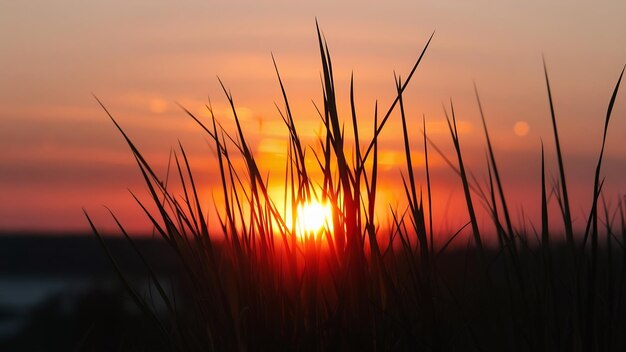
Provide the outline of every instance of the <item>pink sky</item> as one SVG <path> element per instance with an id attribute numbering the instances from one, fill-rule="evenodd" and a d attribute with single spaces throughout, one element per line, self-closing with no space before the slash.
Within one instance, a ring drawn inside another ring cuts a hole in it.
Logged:
<path id="1" fill-rule="evenodd" d="M 568 175 L 574 198 L 573 212 L 579 223 L 588 206 L 607 103 L 622 66 L 626 63 L 626 2 L 602 1 L 578 5 L 567 1 L 470 1 L 395 1 L 379 2 L 347 1 L 337 5 L 332 1 L 318 1 L 307 4 L 284 1 L 226 2 L 218 4 L 207 1 L 109 1 L 105 2 L 67 1 L 4 2 L 0 3 L 0 230 L 83 230 L 88 227 L 80 208 L 84 207 L 101 219 L 103 204 L 117 210 L 133 229 L 141 228 L 140 213 L 126 189 L 143 192 L 142 180 L 122 139 L 90 94 L 96 93 L 154 163 L 163 166 L 171 147 L 180 139 L 190 152 L 200 178 L 211 186 L 212 154 L 200 129 L 177 108 L 176 101 L 204 117 L 203 105 L 210 96 L 220 119 L 228 126 L 232 121 L 215 75 L 219 75 L 233 94 L 257 152 L 269 166 L 286 133 L 273 104 L 282 100 L 269 53 L 275 54 L 301 129 L 312 137 L 319 126 L 311 99 L 321 104 L 320 73 L 314 19 L 318 19 L 330 45 L 339 97 L 347 102 L 350 72 L 354 71 L 359 112 L 369 118 L 376 98 L 384 108 L 394 99 L 393 71 L 405 76 L 431 32 L 437 30 L 433 43 L 406 94 L 416 156 L 422 151 L 419 130 L 422 113 L 428 117 L 430 134 L 445 151 L 451 148 L 441 104 L 453 98 L 462 129 L 461 140 L 472 170 L 481 181 L 485 177 L 484 144 L 472 83 L 477 82 L 504 179 L 515 213 L 523 206 L 526 213 L 536 215 L 538 204 L 540 137 L 546 142 L 550 174 L 556 175 L 548 104 L 540 57 L 544 54 L 548 63 Z M 609 133 L 604 171 L 607 194 L 614 203 L 617 194 L 626 194 L 626 97 L 619 95 Z M 450 185 L 457 179 L 442 163 L 434 166 L 437 177 L 436 209 L 441 223 L 461 224 L 465 215 L 444 217 L 447 198 L 460 200 L 461 191 Z M 381 137 L 389 155 L 386 184 L 398 178 L 398 120 L 396 115 Z M 519 136 L 513 129 L 519 121 L 530 126 L 527 135 Z M 387 198 L 393 203 L 396 190 L 387 187 Z"/>

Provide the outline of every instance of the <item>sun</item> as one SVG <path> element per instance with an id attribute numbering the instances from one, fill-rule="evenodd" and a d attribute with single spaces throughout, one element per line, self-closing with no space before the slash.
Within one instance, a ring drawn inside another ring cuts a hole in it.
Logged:
<path id="1" fill-rule="evenodd" d="M 296 233 L 301 237 L 309 236 L 316 234 L 326 228 L 333 230 L 332 212 L 330 204 L 324 202 L 310 201 L 298 205 L 296 216 Z"/>

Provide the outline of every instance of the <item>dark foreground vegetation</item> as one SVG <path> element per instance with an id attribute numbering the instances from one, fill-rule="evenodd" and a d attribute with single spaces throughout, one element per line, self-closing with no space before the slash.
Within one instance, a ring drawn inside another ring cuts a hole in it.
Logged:
<path id="1" fill-rule="evenodd" d="M 145 265 L 154 287 L 150 296 L 136 289 L 117 266 L 132 299 L 158 330 L 158 338 L 163 349 L 188 351 L 275 350 L 562 350 L 574 351 L 626 349 L 626 316 L 624 283 L 626 276 L 626 237 L 624 208 L 602 206 L 602 163 L 606 136 L 622 75 L 618 80 L 603 118 L 604 134 L 597 164 L 585 231 L 574 234 L 564 166 L 547 71 L 546 77 L 559 173 L 552 187 L 546 185 L 545 169 L 535 177 L 542 179 L 541 199 L 536 200 L 543 214 L 534 231 L 513 223 L 479 99 L 488 156 L 488 183 L 479 184 L 466 171 L 453 104 L 444 109 L 455 150 L 454 155 L 444 157 L 459 177 L 467 207 L 468 223 L 456 233 L 434 235 L 430 211 L 431 193 L 428 154 L 433 148 L 424 122 L 420 144 L 426 156 L 426 170 L 414 169 L 403 94 L 428 48 L 430 38 L 407 77 L 396 76 L 397 99 L 381 110 L 376 102 L 371 120 L 357 114 L 352 82 L 350 88 L 351 114 L 342 120 L 338 114 L 331 58 L 325 41 L 318 31 L 322 68 L 323 104 L 316 106 L 326 129 L 316 149 L 303 145 L 278 68 L 276 72 L 284 101 L 278 110 L 290 135 L 284 176 L 285 200 L 294 210 L 301 204 L 318 200 L 332 204 L 333 228 L 304 234 L 295 233 L 297 214 L 287 217 L 270 196 L 266 173 L 259 168 L 241 126 L 233 96 L 224 88 L 237 127 L 233 134 L 221 127 L 209 102 L 206 109 L 214 117 L 206 122 L 185 110 L 206 133 L 215 151 L 221 183 L 219 189 L 225 200 L 216 206 L 222 233 L 209 235 L 206 206 L 201 199 L 184 149 L 181 145 L 166 176 L 159 177 L 129 137 L 104 107 L 132 150 L 151 197 L 151 204 L 138 200 L 155 229 L 181 261 L 184 299 L 168 294 L 147 259 Z M 378 170 L 379 135 L 390 118 L 401 119 L 406 161 L 402 179 L 406 208 L 390 209 L 391 227 L 384 230 L 375 220 Z M 475 212 L 482 206 L 491 217 L 490 230 L 480 226 Z M 366 138 L 358 132 L 365 121 L 372 121 L 374 133 Z M 548 210 L 549 193 L 561 210 L 553 215 Z M 494 248 L 486 246 L 486 232 L 498 239 Z M 563 233 L 551 233 L 552 222 L 563 224 Z M 162 302 L 166 314 L 160 314 L 152 307 L 156 301 Z M 134 241 L 120 223 L 120 230 L 132 245 Z M 434 238 L 451 239 L 435 246 Z M 179 186 L 171 186 L 170 176 L 179 180 Z M 235 160 L 243 160 L 244 168 L 235 167 Z M 100 239 L 97 227 L 89 220 Z"/>
<path id="2" fill-rule="evenodd" d="M 84 278 L 88 284 L 78 290 L 65 289 L 55 293 L 25 312 L 13 312 L 10 306 L 0 306 L 0 322 L 4 324 L 14 314 L 25 315 L 16 334 L 0 337 L 0 349 L 10 351 L 168 351 L 172 349 L 169 340 L 150 317 L 140 312 L 132 303 L 132 299 L 116 278 L 109 261 L 91 237 L 22 236 L 0 238 L 1 267 L 0 287 L 7 278 L 41 282 L 43 278 L 73 279 Z M 528 291 L 524 302 L 520 286 L 510 286 L 505 259 L 497 250 L 486 250 L 485 255 L 490 259 L 490 282 L 486 281 L 478 254 L 475 250 L 456 247 L 437 256 L 435 269 L 437 278 L 436 319 L 443 349 L 474 350 L 521 350 L 554 349 L 574 342 L 571 335 L 575 327 L 567 323 L 577 319 L 571 315 L 577 305 L 571 290 L 576 271 L 570 264 L 571 257 L 566 246 L 552 246 L 550 253 L 552 264 L 551 276 L 558 278 L 553 288 L 546 274 L 544 255 L 541 250 L 524 250 L 519 259 Z M 245 334 L 247 349 L 328 349 L 360 347 L 367 349 L 429 349 L 427 329 L 430 322 L 423 317 L 424 313 L 407 287 L 389 299 L 386 307 L 365 306 L 376 319 L 376 325 L 365 327 L 347 321 L 345 326 L 328 324 L 318 327 L 317 333 L 283 319 L 281 328 L 267 324 L 280 321 L 273 311 L 281 308 L 283 304 L 268 306 L 268 301 L 244 314 L 246 326 L 255 327 L 254 337 Z M 159 278 L 175 278 L 168 285 L 168 293 L 176 298 L 178 311 L 176 317 L 169 316 L 162 305 L 157 305 L 156 311 L 162 324 L 185 326 L 188 334 L 202 336 L 193 320 L 195 304 L 187 276 L 181 273 L 176 256 L 163 240 L 140 240 L 136 243 Z M 601 252 L 599 297 L 606 297 L 614 291 L 613 304 L 602 304 L 596 318 L 599 324 L 612 327 L 597 340 L 603 350 L 623 350 L 624 338 L 620 332 L 626 330 L 623 285 L 624 252 L 614 247 L 610 256 L 605 247 Z M 136 285 L 146 278 L 147 272 L 126 240 L 107 238 L 107 244 L 128 279 Z M 406 276 L 411 268 L 400 260 L 392 266 Z M 226 255 L 224 245 L 216 241 L 214 249 L 219 257 Z M 215 329 L 217 335 L 229 333 L 229 326 Z M 144 297 L 149 297 L 150 288 L 143 288 Z M 39 248 L 36 256 L 28 256 L 34 248 Z M 271 319 L 260 317 L 259 313 L 268 315 Z M 612 258 L 613 265 L 609 267 L 608 258 Z"/>

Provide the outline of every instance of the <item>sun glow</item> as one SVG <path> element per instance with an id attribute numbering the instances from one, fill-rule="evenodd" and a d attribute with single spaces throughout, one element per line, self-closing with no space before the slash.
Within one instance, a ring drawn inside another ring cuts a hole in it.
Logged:
<path id="1" fill-rule="evenodd" d="M 303 237 L 317 234 L 324 229 L 327 228 L 332 231 L 333 228 L 332 213 L 330 204 L 314 201 L 310 201 L 310 202 L 299 204 L 297 208 L 296 219 L 296 232 L 298 236 Z"/>

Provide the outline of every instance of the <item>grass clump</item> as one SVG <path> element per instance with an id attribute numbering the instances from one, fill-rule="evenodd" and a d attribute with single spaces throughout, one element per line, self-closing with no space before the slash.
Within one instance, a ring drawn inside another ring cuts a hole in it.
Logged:
<path id="1" fill-rule="evenodd" d="M 314 201 L 331 205 L 333 225 L 314 233 L 296 234 L 296 212 L 289 217 L 277 205 L 246 138 L 232 95 L 220 81 L 237 126 L 233 134 L 220 126 L 210 103 L 206 106 L 212 118 L 206 122 L 182 108 L 207 134 L 216 153 L 223 204 L 216 205 L 221 234 L 211 233 L 189 161 L 182 144 L 174 155 L 172 171 L 181 180 L 181 189 L 173 190 L 160 178 L 106 108 L 100 103 L 129 145 L 151 196 L 151 206 L 135 198 L 158 233 L 179 257 L 183 269 L 180 277 L 181 295 L 175 301 L 162 286 L 144 259 L 158 296 L 148 298 L 125 281 L 132 299 L 158 327 L 166 349 L 179 350 L 435 350 L 613 350 L 626 348 L 626 338 L 619 332 L 626 328 L 625 285 L 626 279 L 626 215 L 621 202 L 616 216 L 622 227 L 614 226 L 607 205 L 602 219 L 599 203 L 602 193 L 601 166 L 610 118 L 621 81 L 621 74 L 610 99 L 596 171 L 587 229 L 579 241 L 574 235 L 561 148 L 547 70 L 546 81 L 559 169 L 559 182 L 551 190 L 546 185 L 542 144 L 541 195 L 541 233 L 532 233 L 513 224 L 478 91 L 476 95 L 486 138 L 489 182 L 486 190 L 467 175 L 453 103 L 445 111 L 457 161 L 444 158 L 458 175 L 464 191 L 468 221 L 441 246 L 435 246 L 432 222 L 429 147 L 441 152 L 429 138 L 423 121 L 423 146 L 426 159 L 426 184 L 424 190 L 415 177 L 403 94 L 432 41 L 432 35 L 405 79 L 396 76 L 396 97 L 387 110 L 374 109 L 373 134 L 367 141 L 359 131 L 365 119 L 356 112 L 353 79 L 350 83 L 350 119 L 342 120 L 338 111 L 332 62 L 328 47 L 318 28 L 318 39 L 322 68 L 323 105 L 317 110 L 325 128 L 314 156 L 317 168 L 311 171 L 307 153 L 313 150 L 302 141 L 278 67 L 274 62 L 284 105 L 279 111 L 289 134 L 284 199 L 291 208 Z M 390 210 L 391 225 L 383 229 L 376 220 L 379 136 L 394 112 L 400 115 L 406 165 L 402 177 L 407 207 Z M 565 246 L 549 231 L 548 194 L 557 193 L 566 235 Z M 487 208 L 498 240 L 497 248 L 486 246 L 476 213 L 477 203 Z M 472 241 L 466 248 L 449 246 L 469 225 Z M 352 123 L 354 144 L 346 142 L 344 123 Z M 152 300 L 164 301 L 166 315 L 155 311 Z M 601 222 L 605 222 L 605 247 L 599 244 Z M 235 157 L 244 160 L 244 173 L 234 165 Z M 133 240 L 114 216 L 122 234 L 133 244 Z M 96 236 L 103 238 L 88 217 Z"/>

